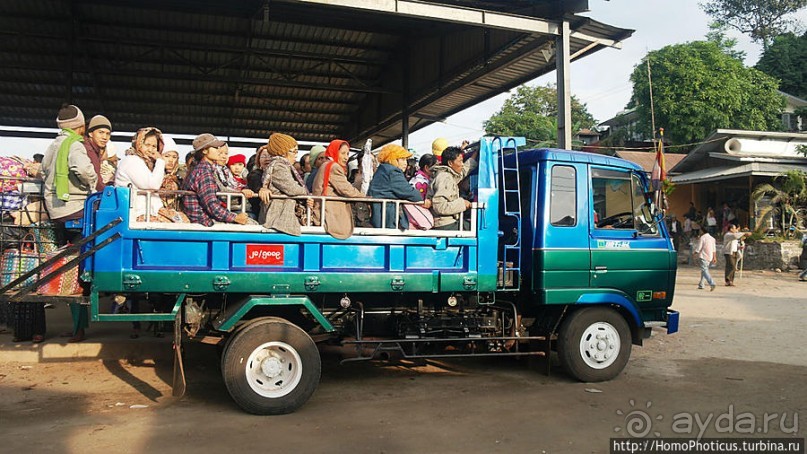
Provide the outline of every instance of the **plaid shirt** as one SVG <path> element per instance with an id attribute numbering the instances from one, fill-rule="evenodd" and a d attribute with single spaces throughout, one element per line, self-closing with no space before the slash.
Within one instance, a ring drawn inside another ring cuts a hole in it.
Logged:
<path id="1" fill-rule="evenodd" d="M 235 220 L 236 215 L 226 209 L 225 204 L 216 197 L 217 188 L 217 182 L 213 165 L 205 160 L 199 162 L 183 182 L 183 190 L 194 191 L 196 195 L 187 195 L 183 197 L 183 208 L 190 221 L 194 223 L 199 223 L 206 226 L 212 226 L 215 221 L 231 223 Z"/>

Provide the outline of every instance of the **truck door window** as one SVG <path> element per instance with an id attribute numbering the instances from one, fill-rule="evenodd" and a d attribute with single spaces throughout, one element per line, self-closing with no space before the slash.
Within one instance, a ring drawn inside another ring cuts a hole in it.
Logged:
<path id="1" fill-rule="evenodd" d="M 598 228 L 605 229 L 634 229 L 634 206 L 632 200 L 631 173 L 627 171 L 620 171 L 604 169 L 592 168 L 593 214 L 594 225 Z"/>
<path id="2" fill-rule="evenodd" d="M 557 165 L 552 167 L 550 197 L 550 223 L 554 226 L 576 226 L 576 172 L 574 167 Z"/>
<path id="3" fill-rule="evenodd" d="M 636 230 L 643 235 L 658 235 L 657 225 L 654 223 L 647 223 L 642 214 L 642 206 L 648 202 L 645 196 L 645 189 L 641 179 L 635 174 L 632 175 L 633 199 L 633 216 Z"/>

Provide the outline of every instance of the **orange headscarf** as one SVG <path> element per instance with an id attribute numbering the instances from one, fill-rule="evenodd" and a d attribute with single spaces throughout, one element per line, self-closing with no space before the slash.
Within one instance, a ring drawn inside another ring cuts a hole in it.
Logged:
<path id="1" fill-rule="evenodd" d="M 343 144 L 351 147 L 347 141 L 337 139 L 330 142 L 325 151 L 324 154 L 329 160 L 325 163 L 322 171 L 324 171 L 323 188 L 323 195 L 327 195 L 330 174 L 332 166 L 339 161 L 339 151 Z M 348 169 L 344 166 L 341 166 L 346 170 Z"/>

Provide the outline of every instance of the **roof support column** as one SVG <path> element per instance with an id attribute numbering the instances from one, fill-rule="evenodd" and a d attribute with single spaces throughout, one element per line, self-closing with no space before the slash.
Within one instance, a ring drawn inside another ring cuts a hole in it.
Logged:
<path id="1" fill-rule="evenodd" d="M 570 41 L 569 43 L 570 32 L 569 21 L 564 21 L 560 23 L 560 34 L 556 39 L 556 53 L 555 57 L 556 61 L 558 118 L 557 119 L 558 135 L 557 146 L 561 149 L 571 149 L 572 141 L 572 133 L 570 87 Z"/>
<path id="2" fill-rule="evenodd" d="M 403 74 L 402 107 L 401 111 L 402 121 L 402 128 L 401 135 L 402 147 L 408 149 L 409 145 L 408 138 L 410 130 L 409 120 L 410 112 L 409 108 L 410 90 L 410 79 L 411 75 L 410 66 L 410 56 L 408 50 L 404 50 L 405 57 L 402 61 L 406 62 L 403 66 Z"/>

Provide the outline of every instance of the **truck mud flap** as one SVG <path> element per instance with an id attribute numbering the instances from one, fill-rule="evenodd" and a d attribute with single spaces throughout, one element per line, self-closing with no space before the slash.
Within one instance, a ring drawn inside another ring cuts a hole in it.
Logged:
<path id="1" fill-rule="evenodd" d="M 182 331 L 181 326 L 182 320 L 181 311 L 178 311 L 174 320 L 174 340 L 173 342 L 174 358 L 172 388 L 172 396 L 176 398 L 181 398 L 186 393 L 186 379 L 185 375 L 182 348 Z"/>

